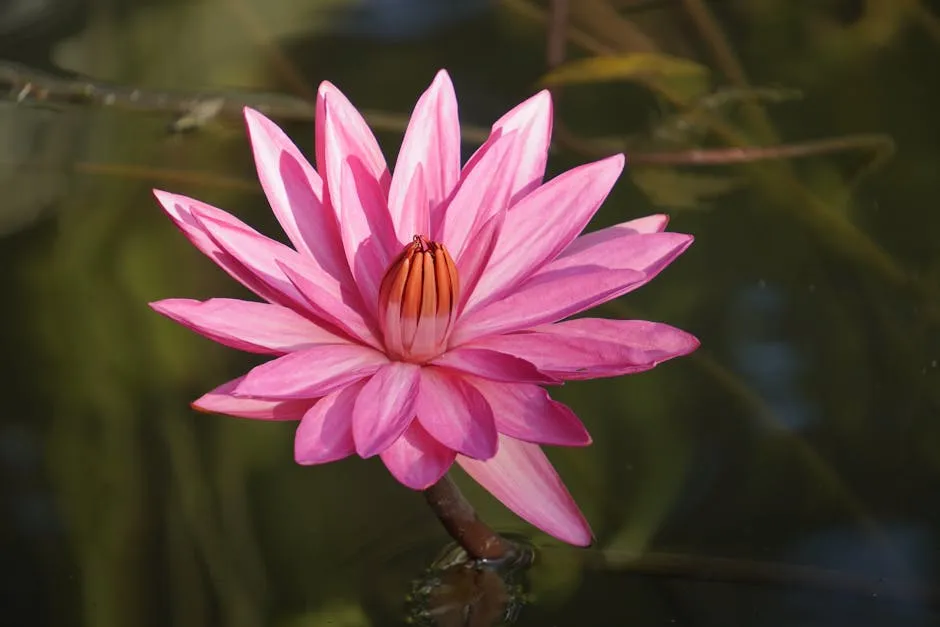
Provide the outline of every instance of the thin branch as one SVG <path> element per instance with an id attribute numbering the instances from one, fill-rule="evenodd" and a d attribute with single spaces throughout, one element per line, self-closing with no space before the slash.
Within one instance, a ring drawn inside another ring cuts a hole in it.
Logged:
<path id="1" fill-rule="evenodd" d="M 749 163 L 760 161 L 799 158 L 858 150 L 872 151 L 873 161 L 880 164 L 895 152 L 895 143 L 890 136 L 882 134 L 860 134 L 804 142 L 769 146 L 754 146 L 660 152 L 632 152 L 629 159 L 633 164 L 656 165 L 687 165 L 714 166 Z"/>
<path id="2" fill-rule="evenodd" d="M 8 61 L 0 61 L 0 90 L 6 90 L 15 102 L 36 104 L 97 106 L 142 112 L 171 114 L 177 116 L 169 130 L 181 131 L 199 128 L 215 120 L 240 120 L 245 106 L 254 108 L 268 116 L 283 121 L 313 123 L 315 115 L 315 105 L 306 99 L 285 94 L 239 90 L 212 91 L 157 90 L 139 88 L 72 77 L 57 76 Z M 408 115 L 372 110 L 361 111 L 373 129 L 386 132 L 403 133 L 408 123 Z M 481 145 L 491 133 L 488 128 L 461 124 L 461 136 L 465 142 Z"/>
<path id="3" fill-rule="evenodd" d="M 559 66 L 564 62 L 566 57 L 568 22 L 568 0 L 551 0 L 550 17 L 548 27 L 546 61 L 549 70 Z"/>

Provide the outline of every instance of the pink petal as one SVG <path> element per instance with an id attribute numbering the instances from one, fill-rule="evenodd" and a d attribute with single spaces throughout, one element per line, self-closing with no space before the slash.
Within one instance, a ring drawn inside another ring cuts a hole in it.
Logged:
<path id="1" fill-rule="evenodd" d="M 406 190 L 401 212 L 403 216 L 395 222 L 397 236 L 402 248 L 413 240 L 414 235 L 427 235 L 430 231 L 429 212 L 432 204 L 429 200 L 427 186 L 422 165 L 418 164 L 414 169 L 414 174 L 411 181 Z"/>
<path id="2" fill-rule="evenodd" d="M 511 510 L 530 523 L 558 539 L 577 546 L 588 546 L 593 539 L 590 527 L 549 461 L 539 446 L 500 435 L 497 455 L 490 460 L 480 461 L 458 455 L 457 462 L 473 478 Z"/>
<path id="3" fill-rule="evenodd" d="M 401 146 L 392 178 L 388 205 L 397 233 L 399 242 L 403 245 L 409 242 L 415 234 L 429 235 L 428 226 L 428 211 L 435 212 L 441 210 L 455 188 L 460 175 L 460 149 L 461 141 L 456 98 L 450 78 L 446 71 L 440 70 L 431 85 L 418 101 L 413 112 Z M 409 188 L 420 170 L 422 174 L 427 202 L 420 210 L 409 202 Z"/>
<path id="4" fill-rule="evenodd" d="M 609 193 L 623 169 L 624 159 L 622 155 L 615 155 L 606 159 L 569 170 L 525 196 L 508 214 L 488 266 L 467 303 L 466 311 L 470 312 L 481 305 L 499 298 L 556 256 L 570 244 L 584 228 Z"/>
<path id="5" fill-rule="evenodd" d="M 459 376 L 437 368 L 426 367 L 421 369 L 421 381 L 415 409 L 418 421 L 430 435 L 443 445 L 460 453 L 476 459 L 488 459 L 496 455 L 497 437 L 493 413 L 483 395 Z"/>
<path id="6" fill-rule="evenodd" d="M 545 266 L 533 276 L 569 267 L 590 265 L 594 264 L 608 268 L 637 270 L 647 275 L 645 283 L 652 279 L 690 246 L 693 241 L 693 236 L 677 233 L 666 233 L 638 234 L 624 224 L 607 228 L 581 236 L 556 259 Z"/>
<path id="7" fill-rule="evenodd" d="M 417 421 L 413 421 L 403 434 L 379 455 L 394 477 L 404 485 L 415 490 L 425 490 L 440 479 L 453 463 L 456 453 L 439 443 L 427 433 Z"/>
<path id="8" fill-rule="evenodd" d="M 359 294 L 347 298 L 357 303 L 356 307 L 349 306 L 346 302 L 337 300 L 334 296 L 325 289 L 311 281 L 301 272 L 287 264 L 279 263 L 280 268 L 284 275 L 300 293 L 304 300 L 307 310 L 313 312 L 316 316 L 346 333 L 351 337 L 377 349 L 381 349 L 373 319 L 364 317 L 359 310 Z"/>
<path id="9" fill-rule="evenodd" d="M 235 390 L 246 377 L 242 376 L 219 386 L 201 397 L 192 403 L 192 407 L 199 411 L 210 413 L 224 414 L 238 417 L 263 420 L 300 420 L 316 399 L 288 400 L 273 400 L 242 398 L 233 395 Z"/>
<path id="10" fill-rule="evenodd" d="M 380 368 L 365 385 L 355 404 L 353 415 L 353 432 L 357 453 L 364 458 L 371 457 L 385 450 L 408 428 L 415 416 L 415 404 L 419 389 L 420 367 L 405 362 L 389 362 Z"/>
<path id="11" fill-rule="evenodd" d="M 515 134 L 511 133 L 498 137 L 469 171 L 465 168 L 463 176 L 453 197 L 444 211 L 438 238 L 447 248 L 454 259 L 462 258 L 466 246 L 475 241 L 475 236 L 492 217 L 507 209 L 514 185 L 513 162 L 517 152 Z"/>
<path id="12" fill-rule="evenodd" d="M 432 360 L 432 364 L 498 381 L 536 383 L 540 384 L 557 383 L 556 379 L 546 375 L 532 364 L 524 360 L 487 348 L 475 346 L 462 346 L 450 350 Z"/>
<path id="13" fill-rule="evenodd" d="M 323 201 L 323 181 L 287 135 L 276 125 L 260 113 L 246 107 L 244 112 L 259 179 L 274 213 L 294 247 L 314 261 L 318 269 L 341 281 L 348 277 L 345 257 L 340 243 L 339 232 L 334 213 Z"/>
<path id="14" fill-rule="evenodd" d="M 669 223 L 669 216 L 661 213 L 657 213 L 649 216 L 645 216 L 617 224 L 611 227 L 620 231 L 632 231 L 636 234 L 661 233 L 666 230 L 666 227 Z M 591 236 L 602 231 L 595 231 L 592 233 L 587 233 L 574 241 L 565 251 L 564 253 L 573 252 L 577 249 L 579 241 L 585 237 Z"/>
<path id="15" fill-rule="evenodd" d="M 379 287 L 392 259 L 402 251 L 397 242 L 385 202 L 377 183 L 356 161 L 350 160 L 338 165 L 340 169 L 339 174 L 329 173 L 331 180 L 341 182 L 333 187 L 332 200 L 339 216 L 343 243 L 349 267 L 368 310 L 374 313 L 377 309 Z"/>
<path id="16" fill-rule="evenodd" d="M 226 214 L 208 206 L 193 206 L 189 219 L 199 226 L 201 232 L 224 257 L 230 266 L 239 270 L 249 281 L 245 283 L 257 293 L 271 301 L 289 308 L 311 313 L 326 323 L 332 323 L 341 328 L 353 327 L 355 322 L 363 319 L 361 298 L 355 288 L 350 289 L 349 281 L 340 282 L 317 269 L 311 260 L 286 246 L 264 236 Z M 304 277 L 305 285 L 314 286 L 318 298 L 312 303 L 284 273 L 284 266 Z M 369 330 L 353 336 L 373 345 L 379 345 Z M 345 324 L 335 324 L 339 319 Z"/>
<path id="17" fill-rule="evenodd" d="M 258 366 L 251 370 L 235 391 L 235 395 L 273 399 L 306 398 L 322 397 L 374 373 L 388 361 L 383 353 L 355 344 L 321 345 L 293 352 Z"/>
<path id="18" fill-rule="evenodd" d="M 340 460 L 354 453 L 355 449 L 352 432 L 352 414 L 355 401 L 364 386 L 364 381 L 357 381 L 322 398 L 305 413 L 296 431 L 294 444 L 295 460 L 298 464 L 307 465 L 320 464 Z"/>
<path id="19" fill-rule="evenodd" d="M 279 305 L 222 298 L 215 298 L 204 302 L 187 299 L 167 299 L 149 304 L 154 310 L 200 334 L 224 345 L 248 352 L 282 354 L 315 344 L 341 344 L 349 341 L 334 334 L 293 311 Z"/>
<path id="20" fill-rule="evenodd" d="M 560 320 L 576 314 L 621 295 L 645 279 L 645 274 L 631 270 L 612 270 L 595 266 L 584 266 L 543 274 L 527 281 L 508 296 L 479 308 L 459 320 L 450 341 L 451 346 L 459 346 L 479 337 L 516 331 Z"/>
<path id="21" fill-rule="evenodd" d="M 473 292 L 491 257 L 505 220 L 506 212 L 500 212 L 488 220 L 479 230 L 473 239 L 472 244 L 465 247 L 464 252 L 455 262 L 460 280 L 460 297 L 458 305 L 458 316 L 464 307 L 469 297 Z"/>
<path id="22" fill-rule="evenodd" d="M 494 134 L 516 133 L 519 145 L 525 147 L 519 154 L 519 159 L 513 162 L 514 181 L 511 186 L 510 207 L 514 205 L 523 197 L 541 184 L 544 176 L 552 131 L 553 115 L 551 95 L 547 90 L 542 90 L 519 105 L 506 114 L 493 125 Z"/>
<path id="23" fill-rule="evenodd" d="M 263 285 L 265 290 L 276 295 L 278 304 L 283 304 L 293 309 L 308 310 L 306 302 L 298 291 L 284 275 L 278 266 L 280 262 L 303 268 L 304 273 L 314 276 L 318 274 L 312 263 L 291 248 L 268 238 L 249 227 L 234 220 L 220 219 L 217 215 L 204 212 L 200 209 L 194 208 L 193 217 L 217 246 L 249 272 Z M 330 292 L 339 293 L 341 288 L 337 282 L 323 274 L 321 278 L 332 281 Z"/>
<path id="24" fill-rule="evenodd" d="M 624 223 L 620 226 L 631 229 L 641 234 L 660 232 L 664 231 L 669 221 L 669 216 L 662 214 L 656 214 L 634 219 Z"/>
<path id="25" fill-rule="evenodd" d="M 493 411 L 497 429 L 500 433 L 516 439 L 537 444 L 568 446 L 586 446 L 592 443 L 590 435 L 580 420 L 571 409 L 561 403 L 552 400 L 544 389 L 536 385 L 526 384 L 500 383 L 476 377 L 468 377 L 467 381 L 483 394 Z"/>
<path id="26" fill-rule="evenodd" d="M 279 243 L 264 237 L 248 227 L 219 221 L 215 218 L 197 212 L 194 216 L 217 245 L 249 271 L 291 308 L 309 313 L 325 323 L 347 331 L 355 338 L 374 346 L 379 345 L 362 313 L 363 307 L 360 294 L 346 281 L 340 283 L 327 274 L 317 271 L 310 259 Z"/>
<path id="27" fill-rule="evenodd" d="M 210 216 L 213 220 L 230 224 L 234 228 L 252 230 L 247 225 L 228 213 L 199 201 L 187 197 L 157 190 L 153 190 L 155 196 L 169 216 L 194 246 L 215 262 L 232 277 L 259 296 L 269 301 L 290 306 L 294 303 L 292 299 L 271 286 L 238 261 L 235 257 L 225 250 L 206 232 L 202 223 L 192 212 L 197 211 L 202 216 Z"/>
<path id="28" fill-rule="evenodd" d="M 566 380 L 588 379 L 617 376 L 648 370 L 664 361 L 693 352 L 699 345 L 698 340 L 690 334 L 665 324 L 638 320 L 611 320 L 591 318 L 582 318 L 538 327 L 528 332 L 491 337 L 480 340 L 479 345 L 520 357 L 535 364 L 542 370 Z"/>
<path id="29" fill-rule="evenodd" d="M 328 161 L 341 162 L 347 159 L 358 162 L 365 168 L 378 183 L 383 195 L 387 196 L 389 189 L 391 177 L 384 157 L 374 135 L 361 115 L 344 95 L 331 83 L 324 81 L 318 89 L 316 108 L 316 154 L 317 168 L 320 173 L 328 173 Z M 331 123 L 338 140 L 332 147 L 326 145 L 327 100 L 329 103 Z M 327 178 L 327 195 L 333 195 Z M 340 154 L 330 154 L 333 149 L 340 149 Z"/>

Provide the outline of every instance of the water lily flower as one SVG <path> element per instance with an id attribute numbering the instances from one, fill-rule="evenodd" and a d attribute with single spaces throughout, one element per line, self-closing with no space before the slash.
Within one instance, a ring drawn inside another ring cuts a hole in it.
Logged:
<path id="1" fill-rule="evenodd" d="M 543 183 L 552 125 L 550 94 L 540 91 L 498 120 L 486 141 L 461 168 L 457 102 L 449 76 L 442 70 L 416 104 L 392 172 L 364 119 L 336 87 L 325 81 L 317 91 L 315 170 L 282 130 L 256 110 L 244 110 L 260 184 L 292 247 L 266 237 L 228 213 L 191 198 L 155 190 L 164 210 L 194 245 L 264 301 L 167 299 L 151 304 L 156 311 L 223 345 L 275 357 L 196 400 L 193 407 L 203 411 L 264 420 L 298 420 L 294 457 L 299 464 L 320 464 L 351 456 L 378 457 L 403 485 L 421 491 L 438 481 L 454 462 L 518 515 L 549 534 L 574 545 L 589 545 L 592 530 L 539 445 L 586 446 L 592 439 L 572 409 L 550 398 L 544 387 L 568 381 L 636 373 L 696 349 L 698 340 L 681 330 L 656 322 L 570 317 L 644 285 L 687 248 L 693 237 L 665 231 L 666 216 L 645 217 L 579 236 L 615 184 L 625 163 L 622 154 L 583 165 Z"/>

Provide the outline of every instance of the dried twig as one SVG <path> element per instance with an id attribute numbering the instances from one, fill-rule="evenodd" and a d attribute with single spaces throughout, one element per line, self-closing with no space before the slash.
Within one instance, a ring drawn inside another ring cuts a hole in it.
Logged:
<path id="1" fill-rule="evenodd" d="M 10 98 L 19 103 L 58 105 L 97 106 L 151 113 L 162 113 L 175 115 L 174 122 L 170 124 L 170 131 L 194 130 L 216 120 L 230 121 L 241 120 L 243 107 L 248 106 L 278 120 L 294 122 L 314 122 L 315 106 L 311 101 L 286 94 L 240 90 L 212 91 L 154 90 L 50 74 L 8 61 L 0 61 L 0 90 L 6 90 Z M 403 133 L 408 123 L 408 115 L 372 110 L 362 110 L 363 114 L 373 129 L 386 132 Z M 491 132 L 487 128 L 463 124 L 461 128 L 462 139 L 468 143 L 482 144 Z"/>

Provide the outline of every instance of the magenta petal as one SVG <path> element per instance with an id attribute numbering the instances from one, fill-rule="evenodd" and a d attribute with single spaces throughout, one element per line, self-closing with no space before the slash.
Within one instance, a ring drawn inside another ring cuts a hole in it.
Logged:
<path id="1" fill-rule="evenodd" d="M 477 459 L 489 459 L 496 453 L 497 437 L 493 413 L 483 395 L 459 376 L 434 367 L 426 367 L 421 370 L 421 383 L 415 408 L 418 420 L 425 430 L 440 443 L 464 455 Z"/>
<path id="2" fill-rule="evenodd" d="M 273 212 L 295 248 L 313 260 L 322 271 L 338 279 L 347 278 L 346 260 L 339 242 L 339 231 L 333 212 L 324 200 L 322 180 L 287 135 L 275 124 L 260 113 L 246 107 L 244 112 L 259 179 Z"/>
<path id="3" fill-rule="evenodd" d="M 443 214 L 438 240 L 445 244 L 454 259 L 461 259 L 468 242 L 475 241 L 475 236 L 490 219 L 507 209 L 513 188 L 514 179 L 513 157 L 517 151 L 515 146 L 516 136 L 511 133 L 499 137 L 486 150 L 471 169 L 466 169 L 454 195 Z"/>
<path id="4" fill-rule="evenodd" d="M 271 399 L 312 398 L 324 396 L 374 373 L 388 361 L 385 355 L 375 350 L 354 344 L 321 345 L 293 352 L 258 366 L 251 370 L 235 391 L 236 395 Z"/>
<path id="5" fill-rule="evenodd" d="M 361 296 L 346 282 L 340 283 L 327 274 L 317 271 L 310 259 L 283 245 L 269 239 L 246 227 L 221 222 L 214 218 L 197 213 L 197 219 L 218 246 L 234 258 L 274 292 L 282 295 L 279 300 L 286 301 L 287 306 L 312 314 L 320 320 L 347 331 L 354 337 L 373 346 L 379 345 L 362 314 Z"/>
<path id="6" fill-rule="evenodd" d="M 510 206 L 541 184 L 545 171 L 552 130 L 553 114 L 551 95 L 547 90 L 542 90 L 507 113 L 492 126 L 494 134 L 516 133 L 520 145 L 526 148 L 519 153 L 519 158 L 513 162 L 514 181 L 511 186 Z"/>
<path id="7" fill-rule="evenodd" d="M 242 376 L 219 386 L 201 397 L 192 403 L 192 407 L 199 411 L 252 419 L 285 421 L 300 420 L 316 399 L 286 400 L 270 400 L 237 397 L 232 394 L 246 377 Z"/>
<path id="8" fill-rule="evenodd" d="M 499 298 L 557 256 L 577 237 L 606 198 L 623 169 L 624 159 L 622 155 L 615 155 L 606 159 L 569 170 L 528 194 L 508 213 L 488 266 L 467 303 L 466 311 L 471 312 L 481 305 Z"/>
<path id="9" fill-rule="evenodd" d="M 593 441 L 583 424 L 570 408 L 551 399 L 546 391 L 537 385 L 494 382 L 476 377 L 471 377 L 467 380 L 483 394 L 493 411 L 497 430 L 502 434 L 528 442 L 546 445 L 573 446 L 587 446 Z"/>
<path id="10" fill-rule="evenodd" d="M 371 323 L 371 319 L 365 319 L 357 308 L 347 306 L 346 302 L 339 301 L 323 288 L 309 280 L 303 273 L 286 264 L 279 264 L 281 271 L 299 292 L 304 300 L 307 310 L 358 340 L 375 348 L 381 348 L 381 344 L 377 338 L 376 332 Z M 355 295 L 354 299 L 357 303 L 359 296 Z"/>
<path id="11" fill-rule="evenodd" d="M 353 432 L 357 453 L 364 458 L 371 457 L 387 449 L 408 427 L 415 415 L 415 403 L 418 395 L 421 370 L 417 365 L 401 362 L 389 362 L 380 368 L 365 385 L 356 402 L 353 413 Z"/>
<path id="12" fill-rule="evenodd" d="M 383 195 L 387 195 L 391 178 L 384 156 L 370 128 L 361 115 L 340 90 L 328 81 L 324 81 L 318 88 L 315 118 L 316 122 L 315 136 L 317 169 L 328 183 L 327 195 L 335 194 L 328 188 L 333 184 L 328 180 L 329 162 L 338 163 L 347 159 L 361 164 L 378 183 Z M 337 140 L 332 146 L 326 146 L 327 108 L 329 108 L 330 125 Z"/>
<path id="13" fill-rule="evenodd" d="M 330 179 L 342 181 L 331 196 L 340 219 L 342 237 L 349 267 L 368 310 L 373 312 L 377 309 L 379 286 L 391 261 L 400 251 L 386 205 L 376 182 L 358 163 L 352 161 L 341 164 L 339 177 Z"/>
<path id="14" fill-rule="evenodd" d="M 312 277 L 317 276 L 327 282 L 331 293 L 340 293 L 341 285 L 330 277 L 317 271 L 311 262 L 292 249 L 259 233 L 246 225 L 195 209 L 193 216 L 216 245 L 250 272 L 257 280 L 263 284 L 268 292 L 278 295 L 277 302 L 286 306 L 303 310 L 307 309 L 305 301 L 295 287 L 284 275 L 278 266 L 279 262 L 303 268 L 304 274 Z"/>
<path id="15" fill-rule="evenodd" d="M 450 350 L 432 360 L 432 364 L 498 381 L 535 383 L 540 384 L 558 383 L 558 380 L 542 372 L 531 363 L 517 357 L 483 347 L 469 346 L 462 346 Z"/>
<path id="16" fill-rule="evenodd" d="M 563 269 L 552 273 L 542 274 L 527 281 L 506 297 L 486 305 L 461 318 L 450 340 L 451 344 L 458 346 L 483 336 L 517 331 L 563 319 L 600 304 L 625 292 L 645 279 L 645 274 L 631 270 L 611 270 L 594 266 Z"/>
<path id="17" fill-rule="evenodd" d="M 216 263 L 231 276 L 254 293 L 271 302 L 289 305 L 293 303 L 292 299 L 271 286 L 246 267 L 235 257 L 221 247 L 206 231 L 201 221 L 193 212 L 197 210 L 200 216 L 211 216 L 215 221 L 228 223 L 235 228 L 251 230 L 247 225 L 228 213 L 204 203 L 187 197 L 157 190 L 152 191 L 168 215 L 194 246 Z"/>
<path id="18" fill-rule="evenodd" d="M 473 292 L 491 257 L 505 220 L 506 212 L 499 212 L 484 223 L 474 237 L 474 245 L 465 247 L 463 254 L 455 261 L 461 285 L 460 301 L 458 305 L 458 312 L 462 311 L 466 303 Z"/>
<path id="19" fill-rule="evenodd" d="M 489 337 L 479 341 L 480 345 L 521 357 L 533 363 L 546 372 L 567 380 L 586 379 L 616 376 L 648 370 L 664 361 L 693 352 L 699 345 L 698 340 L 690 334 L 665 324 L 638 320 L 613 320 L 590 318 L 582 318 L 534 328 L 529 332 Z"/>
<path id="20" fill-rule="evenodd" d="M 592 533 L 587 522 L 551 464 L 539 446 L 500 435 L 497 455 L 490 460 L 480 461 L 458 455 L 457 462 L 469 475 L 515 513 L 543 531 L 567 543 L 578 546 L 588 546 L 592 540 Z"/>
<path id="21" fill-rule="evenodd" d="M 401 211 L 402 217 L 394 222 L 398 241 L 402 248 L 413 240 L 414 235 L 430 233 L 430 208 L 431 204 L 428 198 L 428 192 L 422 165 L 418 164 L 415 168 L 413 177 L 405 192 L 405 196 Z"/>
<path id="22" fill-rule="evenodd" d="M 203 302 L 189 299 L 167 299 L 149 304 L 154 310 L 200 334 L 224 345 L 248 352 L 282 354 L 315 344 L 341 344 L 349 341 L 328 331 L 292 310 L 279 305 L 222 298 L 215 298 Z"/>
<path id="23" fill-rule="evenodd" d="M 309 465 L 326 463 L 342 459 L 354 453 L 355 449 L 352 431 L 352 416 L 354 404 L 364 384 L 362 380 L 347 386 L 322 398 L 305 413 L 296 431 L 294 444 L 295 460 L 298 464 Z"/>
<path id="24" fill-rule="evenodd" d="M 401 244 L 407 244 L 415 234 L 428 235 L 429 212 L 438 212 L 454 190 L 460 175 L 460 149 L 461 141 L 456 98 L 452 84 L 446 71 L 440 70 L 431 85 L 416 104 L 403 140 L 392 178 L 388 204 L 392 219 L 397 228 L 398 239 Z M 426 204 L 419 209 L 409 202 L 409 197 L 415 193 L 409 189 L 419 171 L 425 187 L 424 193 Z"/>
<path id="25" fill-rule="evenodd" d="M 664 231 L 669 221 L 669 217 L 664 214 L 656 214 L 634 219 L 624 223 L 621 226 L 635 231 L 642 234 L 660 232 Z"/>
<path id="26" fill-rule="evenodd" d="M 393 443 L 381 453 L 380 457 L 393 476 L 404 485 L 415 490 L 425 490 L 439 480 L 447 471 L 453 463 L 456 453 L 452 450 L 444 446 L 431 437 L 417 421 L 413 421 L 406 431 Z"/>
<path id="27" fill-rule="evenodd" d="M 691 235 L 669 232 L 662 232 L 647 234 L 638 234 L 625 223 L 607 228 L 581 236 L 556 259 L 539 270 L 536 275 L 570 267 L 590 265 L 594 264 L 613 269 L 631 269 L 646 273 L 646 282 L 651 280 L 690 246 L 693 240 Z"/>

